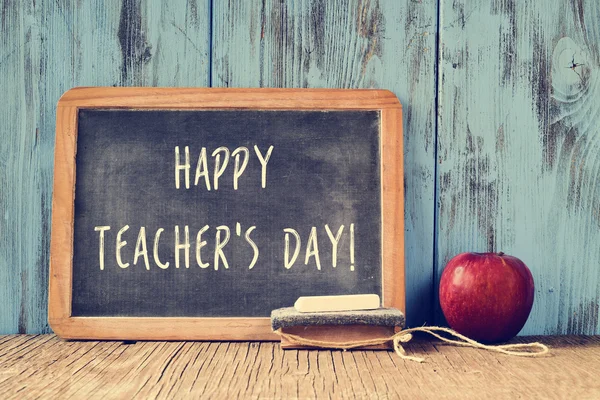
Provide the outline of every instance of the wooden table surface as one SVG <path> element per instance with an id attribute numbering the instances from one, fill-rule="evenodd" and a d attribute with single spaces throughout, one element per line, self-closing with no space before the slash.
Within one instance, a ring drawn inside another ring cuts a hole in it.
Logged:
<path id="1" fill-rule="evenodd" d="M 471 348 L 458 348 L 420 337 L 406 345 L 407 353 L 426 357 L 426 363 L 403 361 L 390 351 L 282 351 L 276 342 L 101 342 L 66 342 L 52 335 L 0 335 L 0 398 L 103 398 L 270 398 L 279 399 L 308 398 L 508 398 L 541 398 L 600 399 L 600 381 L 598 371 L 600 360 L 600 336 L 522 337 L 514 342 L 541 341 L 551 347 L 551 355 L 541 358 L 519 358 Z"/>

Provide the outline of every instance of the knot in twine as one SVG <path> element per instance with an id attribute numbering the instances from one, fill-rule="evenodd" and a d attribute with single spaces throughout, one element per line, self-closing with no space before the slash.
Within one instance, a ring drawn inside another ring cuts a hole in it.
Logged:
<path id="1" fill-rule="evenodd" d="M 389 337 L 360 340 L 344 342 L 336 342 L 319 340 L 304 338 L 298 335 L 282 332 L 281 328 L 273 332 L 296 345 L 302 345 L 323 348 L 331 348 L 345 350 L 364 346 L 384 344 L 392 340 L 395 353 L 402 359 L 420 362 L 424 362 L 424 358 L 409 356 L 400 343 L 408 343 L 413 337 L 412 332 L 425 332 L 435 337 L 443 342 L 458 346 L 477 348 L 513 356 L 528 357 L 538 357 L 546 355 L 549 351 L 547 346 L 538 342 L 518 344 L 492 345 L 488 345 L 480 343 L 448 328 L 433 326 L 431 327 L 419 327 L 402 330 Z M 444 332 L 458 339 L 449 339 L 442 336 L 437 332 Z"/>

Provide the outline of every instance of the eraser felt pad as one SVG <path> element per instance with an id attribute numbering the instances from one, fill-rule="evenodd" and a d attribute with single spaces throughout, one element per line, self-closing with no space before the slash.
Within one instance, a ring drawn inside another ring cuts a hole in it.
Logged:
<path id="1" fill-rule="evenodd" d="M 375 310 L 347 311 L 309 313 L 305 312 L 299 312 L 293 307 L 275 309 L 271 313 L 271 324 L 274 331 L 280 328 L 285 328 L 295 326 L 336 325 L 363 325 L 386 326 L 394 326 L 403 327 L 405 322 L 404 314 L 400 310 L 393 308 L 380 308 Z"/>

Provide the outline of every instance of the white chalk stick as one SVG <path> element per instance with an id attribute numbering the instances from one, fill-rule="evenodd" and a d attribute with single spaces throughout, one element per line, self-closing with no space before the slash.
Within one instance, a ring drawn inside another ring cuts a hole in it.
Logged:
<path id="1" fill-rule="evenodd" d="M 380 297 L 376 294 L 361 294 L 359 295 L 320 296 L 309 296 L 299 297 L 294 306 L 298 312 L 322 312 L 343 311 L 366 310 L 370 310 L 380 308 Z"/>

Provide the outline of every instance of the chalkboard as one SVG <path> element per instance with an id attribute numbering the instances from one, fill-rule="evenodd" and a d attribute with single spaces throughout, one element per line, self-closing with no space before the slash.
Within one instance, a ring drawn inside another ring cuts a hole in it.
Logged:
<path id="1" fill-rule="evenodd" d="M 284 106 L 294 100 L 279 99 L 279 108 L 256 100 L 248 107 L 207 107 L 211 91 L 203 90 L 195 100 L 199 105 L 183 107 L 177 93 L 161 88 L 137 97 L 135 104 L 110 104 L 111 96 L 100 106 L 94 94 L 123 89 L 87 89 L 87 97 L 73 89 L 75 106 L 66 105 L 69 95 L 60 100 L 58 110 L 70 109 L 73 159 L 69 160 L 74 183 L 71 188 L 70 265 L 64 269 L 70 281 L 67 301 L 68 317 L 60 320 L 101 322 L 110 320 L 135 321 L 142 325 L 145 320 L 230 321 L 247 328 L 241 321 L 265 321 L 273 309 L 292 305 L 299 296 L 374 293 L 384 296 L 384 199 L 383 114 L 390 111 L 384 106 L 341 107 L 332 100 L 326 107 L 303 104 Z M 57 125 L 57 174 L 62 167 L 63 154 L 59 144 L 67 118 Z M 143 338 L 151 336 L 110 329 L 107 337 Z M 166 90 L 166 105 L 146 106 L 145 101 Z M 90 336 L 67 329 L 66 337 Z M 297 90 L 296 99 L 316 94 Z M 175 327 L 164 338 L 178 336 Z M 54 206 L 60 208 L 62 204 L 55 193 Z M 102 329 L 90 335 L 103 338 Z M 223 95 L 237 97 L 234 90 Z M 130 95 L 121 101 L 133 102 Z M 213 338 L 223 338 L 216 330 Z"/>

